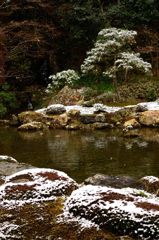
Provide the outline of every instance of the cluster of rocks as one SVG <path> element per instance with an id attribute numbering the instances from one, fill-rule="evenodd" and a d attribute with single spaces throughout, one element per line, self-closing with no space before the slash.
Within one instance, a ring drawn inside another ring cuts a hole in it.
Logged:
<path id="1" fill-rule="evenodd" d="M 26 111 L 21 113 L 15 118 L 10 121 L 10 125 L 17 125 L 20 131 L 38 130 L 49 129 L 66 129 L 70 130 L 85 129 L 105 129 L 109 128 L 118 127 L 123 128 L 126 134 L 128 130 L 136 129 L 140 129 L 142 127 L 159 127 L 159 102 L 150 102 L 148 103 L 141 103 L 136 105 L 132 105 L 123 107 L 109 107 L 105 105 L 99 103 L 89 107 L 77 105 L 69 106 L 65 106 L 61 104 L 54 104 L 42 109 L 35 111 Z"/>
<path id="2" fill-rule="evenodd" d="M 98 174 L 85 180 L 85 182 L 79 185 L 65 173 L 53 169 L 35 168 L 20 171 L 7 176 L 3 176 L 3 182 L 0 182 L 0 225 L 1 229 L 0 236 L 1 239 L 59 239 L 78 239 L 84 236 L 85 240 L 91 239 L 116 240 L 126 239 L 159 240 L 159 178 L 151 176 L 146 176 L 139 180 L 133 179 L 129 177 L 120 176 L 116 177 Z M 0 156 L 1 162 L 8 162 L 18 164 L 16 160 L 5 156 Z"/>

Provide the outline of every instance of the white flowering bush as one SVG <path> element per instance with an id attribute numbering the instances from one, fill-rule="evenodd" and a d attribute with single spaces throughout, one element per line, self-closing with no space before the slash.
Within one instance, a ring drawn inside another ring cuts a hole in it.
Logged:
<path id="1" fill-rule="evenodd" d="M 102 75 L 104 76 L 108 76 L 116 81 L 117 72 L 121 71 L 125 72 L 124 76 L 127 77 L 130 70 L 140 71 L 146 74 L 151 71 L 151 64 L 146 62 L 137 54 L 132 52 L 132 46 L 135 42 L 135 37 L 138 33 L 136 31 L 132 31 L 114 28 L 107 28 L 109 29 L 104 29 L 100 31 L 98 35 L 97 40 L 93 48 L 87 53 L 87 57 L 81 66 L 81 71 L 83 75 L 94 75 L 98 76 Z"/>
<path id="2" fill-rule="evenodd" d="M 80 78 L 77 72 L 73 70 L 69 69 L 67 70 L 66 70 L 59 72 L 54 75 L 50 75 L 49 79 L 50 79 L 53 81 L 49 84 L 48 85 L 46 91 L 48 93 L 54 89 L 58 89 L 66 85 L 71 86 L 73 86 Z"/>

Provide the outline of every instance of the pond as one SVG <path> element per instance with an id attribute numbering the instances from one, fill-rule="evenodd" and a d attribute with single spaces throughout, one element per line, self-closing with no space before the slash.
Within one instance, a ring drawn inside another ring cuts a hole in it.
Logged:
<path id="1" fill-rule="evenodd" d="M 79 182 L 81 182 L 88 177 L 97 173 L 101 173 L 111 175 L 127 175 L 137 177 L 149 175 L 159 176 L 159 129 L 148 129 L 142 130 L 141 137 L 135 138 L 125 138 L 119 130 L 87 131 L 76 131 L 54 130 L 43 132 L 19 132 L 13 128 L 0 128 L 0 155 L 9 155 L 21 162 L 25 162 L 37 167 L 54 168 L 65 172 L 70 176 Z"/>

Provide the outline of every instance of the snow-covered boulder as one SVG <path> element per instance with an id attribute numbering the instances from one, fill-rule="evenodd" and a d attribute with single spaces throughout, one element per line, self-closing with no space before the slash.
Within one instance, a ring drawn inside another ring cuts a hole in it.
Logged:
<path id="1" fill-rule="evenodd" d="M 74 191 L 68 199 L 65 204 L 65 217 L 68 218 L 73 216 L 79 219 L 79 221 L 88 220 L 93 223 L 97 226 L 102 229 L 108 230 L 108 229 L 117 234 L 126 235 L 132 236 L 138 239 L 145 240 L 159 240 L 159 199 L 148 193 L 143 191 L 129 188 L 123 189 L 118 189 L 88 185 L 78 189 Z"/>
<path id="2" fill-rule="evenodd" d="M 66 112 L 66 109 L 64 105 L 60 104 L 52 104 L 54 105 L 49 105 L 46 110 L 46 114 L 58 115 L 63 113 Z"/>
<path id="3" fill-rule="evenodd" d="M 50 169 L 43 169 L 36 168 L 24 170 L 7 177 L 4 184 L 0 186 L 0 206 L 7 205 L 17 205 L 27 203 L 27 202 L 32 203 L 40 201 L 50 200 L 54 200 L 56 197 L 70 194 L 73 190 L 77 188 L 76 182 L 69 177 L 64 173 L 56 170 Z"/>

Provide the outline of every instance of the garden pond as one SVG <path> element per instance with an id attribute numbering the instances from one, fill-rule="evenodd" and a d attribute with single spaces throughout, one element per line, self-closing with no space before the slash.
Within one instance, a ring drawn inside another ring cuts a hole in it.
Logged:
<path id="1" fill-rule="evenodd" d="M 81 182 L 88 177 L 100 173 L 110 175 L 120 175 L 138 177 L 149 175 L 159 176 L 159 129 L 141 129 L 140 137 L 130 138 L 124 137 L 121 130 L 114 129 L 91 131 L 82 131 L 52 130 L 41 132 L 19 132 L 14 128 L 0 128 L 0 155 L 8 155 L 14 157 L 17 161 L 26 163 L 37 167 L 52 168 L 66 172 L 71 177 L 77 181 Z"/>

